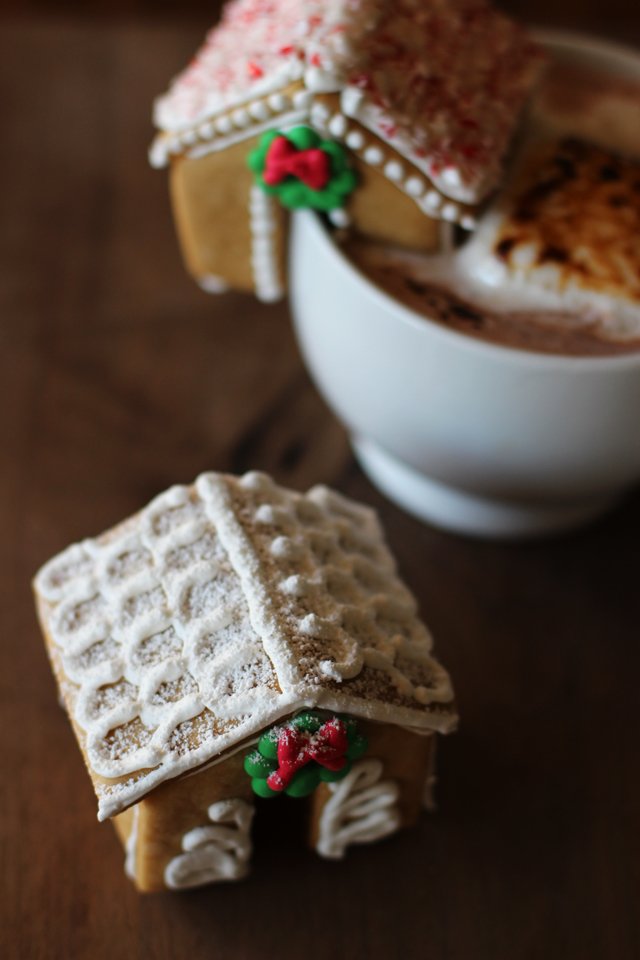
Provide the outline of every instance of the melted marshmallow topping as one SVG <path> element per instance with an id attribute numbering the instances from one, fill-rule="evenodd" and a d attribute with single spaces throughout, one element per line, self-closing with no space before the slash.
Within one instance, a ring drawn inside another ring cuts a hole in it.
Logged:
<path id="1" fill-rule="evenodd" d="M 640 330 L 640 162 L 573 138 L 567 138 L 555 143 L 539 145 L 527 153 L 510 188 L 497 209 L 484 219 L 477 234 L 459 257 L 459 267 L 468 277 L 467 283 L 486 289 L 502 306 L 571 311 L 598 325 L 603 334 L 614 339 L 638 338 Z"/>

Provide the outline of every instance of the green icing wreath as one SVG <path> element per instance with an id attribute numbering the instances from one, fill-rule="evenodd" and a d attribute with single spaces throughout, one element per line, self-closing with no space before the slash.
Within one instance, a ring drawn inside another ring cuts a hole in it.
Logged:
<path id="1" fill-rule="evenodd" d="M 245 757 L 244 770 L 251 778 L 253 792 L 262 797 L 273 797 L 283 793 L 296 798 L 309 796 L 321 782 L 332 782 L 340 780 L 348 774 L 354 761 L 363 755 L 369 746 L 366 738 L 358 732 L 356 721 L 348 717 L 320 713 L 315 711 L 308 711 L 299 714 L 286 724 L 273 727 L 260 738 L 257 748 Z M 323 730 L 330 736 L 333 732 L 340 745 L 326 748 L 323 743 Z M 287 765 L 284 755 L 288 750 L 296 759 Z M 306 756 L 315 752 L 321 758 L 319 762 Z M 330 751 L 330 760 L 322 756 L 323 750 Z M 289 773 L 284 780 L 279 775 L 288 768 Z M 327 767 L 323 762 L 330 762 L 334 769 Z M 342 764 L 339 769 L 335 769 L 338 762 Z M 274 781 L 279 785 L 273 788 Z"/>
<path id="2" fill-rule="evenodd" d="M 340 208 L 357 184 L 357 175 L 349 166 L 345 149 L 335 141 L 324 139 L 309 126 L 298 126 L 284 133 L 274 129 L 263 134 L 257 147 L 248 154 L 247 163 L 254 174 L 258 186 L 267 194 L 277 196 L 282 205 L 288 209 L 311 208 L 325 212 Z M 268 156 L 277 138 L 283 138 L 299 152 L 312 151 L 322 151 L 329 158 L 329 176 L 326 184 L 316 190 L 294 174 L 287 174 L 277 183 L 271 185 L 265 181 L 265 174 L 268 164 Z"/>

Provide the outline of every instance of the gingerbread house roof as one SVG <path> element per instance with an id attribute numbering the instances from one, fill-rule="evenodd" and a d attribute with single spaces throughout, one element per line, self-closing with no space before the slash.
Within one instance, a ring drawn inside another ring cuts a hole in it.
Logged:
<path id="1" fill-rule="evenodd" d="M 100 537 L 74 545 L 47 563 L 34 580 L 40 615 L 54 669 L 98 796 L 100 820 L 118 813 L 164 781 L 206 764 L 249 741 L 270 725 L 302 707 L 318 707 L 427 732 L 450 730 L 457 722 L 449 676 L 431 654 L 431 636 L 417 615 L 415 600 L 399 579 L 374 513 L 321 486 L 301 495 L 278 487 L 266 475 L 252 472 L 240 478 L 211 473 L 200 476 L 193 487 L 172 487 L 134 517 Z"/>
<path id="2" fill-rule="evenodd" d="M 524 30 L 484 0 L 234 0 L 225 7 L 221 23 L 210 32 L 202 49 L 156 105 L 155 120 L 162 132 L 150 151 L 153 165 L 163 166 L 172 154 L 202 155 L 269 126 L 305 122 L 347 142 L 350 118 L 390 145 L 445 196 L 465 204 L 477 204 L 495 185 L 522 106 L 538 72 L 540 52 Z M 321 96 L 329 93 L 340 94 L 340 113 L 330 117 Z"/>

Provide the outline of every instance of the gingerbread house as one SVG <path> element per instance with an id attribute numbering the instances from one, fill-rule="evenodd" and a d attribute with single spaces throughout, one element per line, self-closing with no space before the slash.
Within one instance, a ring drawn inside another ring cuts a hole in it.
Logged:
<path id="1" fill-rule="evenodd" d="M 126 849 L 126 870 L 143 892 L 243 877 L 250 859 L 252 814 L 284 793 L 310 803 L 311 843 L 322 857 L 341 857 L 348 845 L 377 839 L 414 822 L 431 787 L 435 733 L 453 730 L 457 717 L 449 677 L 432 655 L 430 634 L 417 616 L 415 600 L 399 578 L 374 513 L 321 486 L 301 495 L 278 487 L 266 475 L 253 472 L 239 478 L 212 473 L 201 475 L 193 486 L 172 487 L 135 516 L 101 536 L 72 546 L 43 567 L 35 581 L 38 611 L 55 675 L 97 795 L 99 819 L 112 818 Z"/>
<path id="2" fill-rule="evenodd" d="M 169 165 L 175 219 L 187 267 L 205 289 L 216 293 L 229 287 L 254 291 L 262 300 L 277 300 L 286 286 L 287 210 L 311 206 L 327 215 L 338 226 L 350 225 L 367 237 L 426 251 L 437 251 L 450 243 L 453 224 L 472 231 L 478 207 L 495 188 L 525 100 L 538 73 L 540 54 L 524 30 L 483 0 L 232 0 L 190 65 L 156 103 L 155 122 L 160 131 L 149 153 L 154 167 Z"/>

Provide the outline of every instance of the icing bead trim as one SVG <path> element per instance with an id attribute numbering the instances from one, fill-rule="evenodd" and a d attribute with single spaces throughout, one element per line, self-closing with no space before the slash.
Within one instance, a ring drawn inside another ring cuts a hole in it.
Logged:
<path id="1" fill-rule="evenodd" d="M 310 108 L 313 101 L 313 94 L 308 90 L 302 89 L 295 92 L 293 96 L 293 104 L 295 109 L 302 110 L 307 110 Z"/>
<path id="2" fill-rule="evenodd" d="M 164 877 L 166 886 L 171 889 L 186 889 L 218 881 L 229 881 L 243 878 L 247 873 L 252 850 L 250 831 L 254 810 L 250 804 L 240 798 L 213 803 L 207 810 L 211 823 L 191 830 L 183 836 L 181 845 L 183 852 L 169 861 L 165 869 Z"/>
<path id="3" fill-rule="evenodd" d="M 267 101 L 268 106 L 274 113 L 281 113 L 290 109 L 291 105 L 291 99 L 286 95 L 281 93 L 271 94 Z"/>
<path id="4" fill-rule="evenodd" d="M 342 208 L 338 208 L 329 212 L 328 216 L 331 223 L 338 228 L 341 229 L 347 228 L 351 223 L 351 219 L 347 211 Z"/>
<path id="5" fill-rule="evenodd" d="M 231 133 L 234 126 L 232 118 L 230 115 L 223 115 L 215 120 L 214 130 L 223 135 L 227 135 Z"/>
<path id="6" fill-rule="evenodd" d="M 397 183 L 403 179 L 404 173 L 404 168 L 398 161 L 392 160 L 387 162 L 384 168 L 385 176 L 390 180 Z"/>
<path id="7" fill-rule="evenodd" d="M 460 215 L 460 210 L 457 204 L 451 202 L 447 202 L 442 206 L 441 215 L 442 219 L 449 222 L 458 222 Z"/>
<path id="8" fill-rule="evenodd" d="M 381 149 L 375 146 L 368 146 L 364 152 L 363 157 L 368 164 L 372 166 L 379 166 L 383 160 L 383 154 Z"/>
<path id="9" fill-rule="evenodd" d="M 368 142 L 360 129 L 349 126 L 346 115 L 339 112 L 331 116 L 323 103 L 315 103 L 311 111 L 311 123 L 321 130 L 326 130 L 360 157 L 368 165 L 380 169 L 386 178 L 418 204 L 425 214 L 435 219 L 441 219 L 451 223 L 458 222 L 467 230 L 475 229 L 476 219 L 454 202 L 446 200 L 428 179 L 415 174 L 407 174 L 405 167 L 394 155 L 393 148 L 388 148 L 386 152 L 378 143 Z M 336 221 L 335 226 L 346 225 Z"/>
<path id="10" fill-rule="evenodd" d="M 425 187 L 424 181 L 417 177 L 412 176 L 406 180 L 404 187 L 407 194 L 415 199 L 419 197 L 424 193 Z"/>
<path id="11" fill-rule="evenodd" d="M 523 29 L 487 5 L 473 0 L 425 5 L 419 0 L 398 4 L 310 1 L 266 5 L 258 0 L 237 0 L 226 5 L 221 22 L 210 32 L 205 43 L 166 94 L 155 103 L 155 123 L 174 133 L 210 116 L 270 94 L 301 77 L 310 91 L 341 92 L 343 109 L 400 152 L 458 201 L 471 204 L 484 197 L 497 180 L 499 164 L 526 96 L 539 72 L 540 54 Z M 436 80 L 437 91 L 424 91 L 430 79 Z"/>
<path id="12" fill-rule="evenodd" d="M 270 114 L 288 114 L 276 122 L 292 126 L 310 120 L 313 127 L 321 133 L 328 132 L 337 140 L 343 143 L 370 166 L 379 167 L 385 162 L 385 152 L 375 143 L 367 143 L 361 129 L 349 127 L 346 113 L 338 112 L 332 115 L 324 103 L 314 101 L 311 91 L 302 89 L 290 97 L 280 93 L 274 93 L 264 100 L 255 101 L 246 109 L 238 110 L 202 124 L 195 130 L 173 135 L 161 134 L 153 142 L 149 156 L 151 165 L 157 168 L 165 166 L 171 156 L 186 151 L 186 155 L 196 158 L 214 151 L 225 149 L 243 140 L 272 130 L 276 119 Z M 433 218 L 459 223 L 465 230 L 472 231 L 477 227 L 476 218 L 458 204 L 445 198 L 426 177 L 411 174 L 402 183 L 405 173 L 402 163 L 389 154 L 383 169 L 384 175 L 408 196 L 415 200 L 426 215 Z M 403 154 L 416 169 L 422 169 L 416 158 Z M 346 89 L 342 97 L 343 105 L 350 100 Z M 339 216 L 336 226 L 346 226 L 344 218 Z M 354 109 L 347 111 L 353 117 Z"/>
<path id="13" fill-rule="evenodd" d="M 353 130 L 346 135 L 345 140 L 349 148 L 355 151 L 361 150 L 364 145 L 364 137 L 359 131 Z"/>
<path id="14" fill-rule="evenodd" d="M 375 841 L 396 832 L 402 824 L 398 806 L 399 790 L 395 781 L 382 781 L 383 765 L 378 759 L 367 759 L 355 764 L 349 774 L 341 782 L 327 784 L 331 795 L 321 812 L 316 850 L 323 857 L 331 859 L 342 859 L 349 845 Z"/>
<path id="15" fill-rule="evenodd" d="M 235 143 L 264 132 L 276 123 L 285 121 L 289 124 L 304 122 L 308 117 L 313 104 L 313 96 L 308 90 L 300 89 L 291 96 L 276 92 L 263 99 L 254 100 L 248 106 L 235 109 L 209 119 L 186 131 L 158 134 L 152 143 L 149 152 L 149 161 L 152 167 L 159 169 L 167 165 L 171 156 L 185 153 L 191 157 L 203 156 L 210 152 L 227 148 Z M 292 114 L 280 120 L 277 115 Z"/>
<path id="16" fill-rule="evenodd" d="M 251 261 L 256 295 L 262 302 L 275 302 L 283 296 L 284 290 L 280 280 L 280 273 L 275 239 L 279 227 L 274 200 L 257 187 L 253 185 L 250 192 L 250 202 L 249 213 L 251 240 Z"/>

